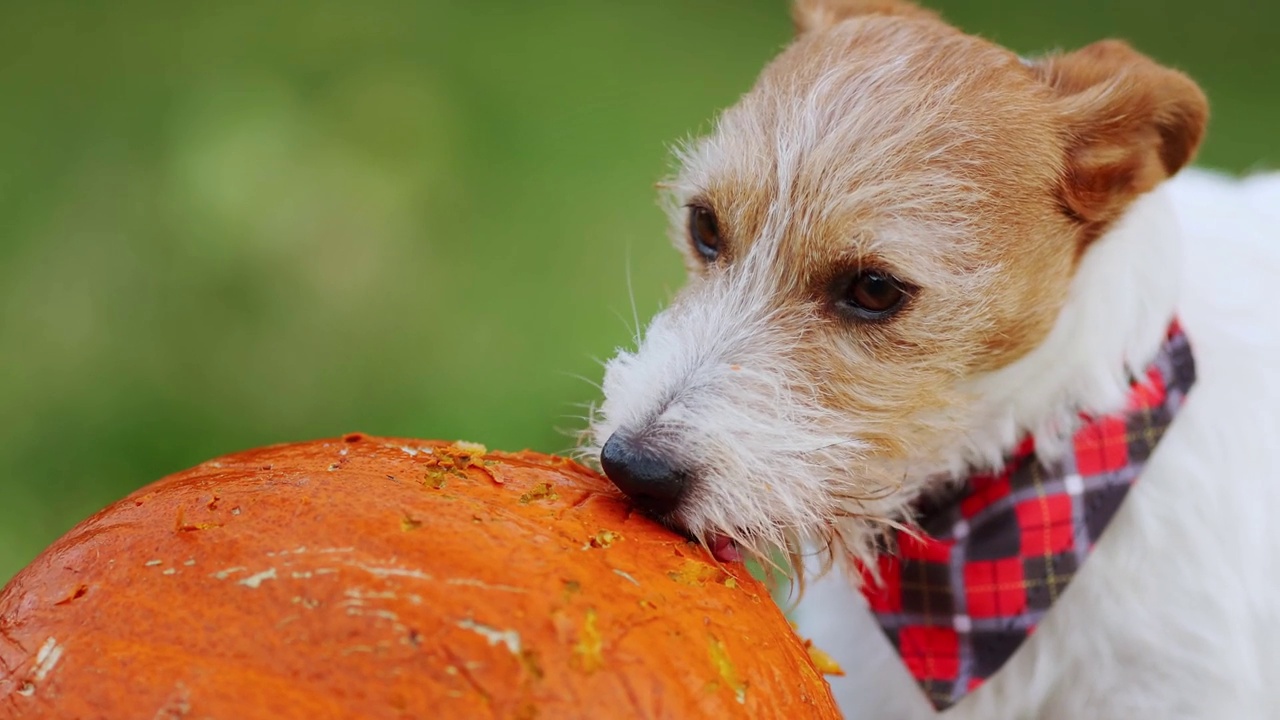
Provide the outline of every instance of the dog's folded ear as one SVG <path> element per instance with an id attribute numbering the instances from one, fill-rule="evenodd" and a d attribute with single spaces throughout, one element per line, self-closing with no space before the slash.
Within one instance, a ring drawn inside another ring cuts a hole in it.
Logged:
<path id="1" fill-rule="evenodd" d="M 920 17 L 937 17 L 930 11 L 922 8 L 906 0 L 795 0 L 792 13 L 796 28 L 798 34 L 825 29 L 849 18 L 857 16 L 878 14 L 885 15 L 908 15 Z"/>
<path id="2" fill-rule="evenodd" d="M 1056 94 L 1055 103 L 1068 131 L 1068 154 L 1065 159 L 1061 195 L 1064 211 L 1085 225 L 1091 239 L 1103 230 L 1138 196 L 1150 190 L 1190 162 L 1200 144 L 1208 119 L 1208 101 L 1196 83 L 1182 73 L 1162 66 L 1120 41 L 1106 40 L 1070 53 L 1049 57 L 1035 64 L 1036 70 Z"/>

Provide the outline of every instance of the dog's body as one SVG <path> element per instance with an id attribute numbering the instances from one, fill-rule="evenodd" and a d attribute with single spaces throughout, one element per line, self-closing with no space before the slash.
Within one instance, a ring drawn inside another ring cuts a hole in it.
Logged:
<path id="1" fill-rule="evenodd" d="M 1030 377 L 1053 375 L 1061 362 L 1102 363 L 1123 353 L 1117 342 L 1155 318 L 1141 303 L 1156 296 L 1175 308 L 1195 348 L 1199 379 L 1187 403 L 1090 559 L 1037 631 L 993 680 L 946 714 L 950 718 L 1051 720 L 1153 718 L 1272 718 L 1280 715 L 1280 566 L 1280 534 L 1272 517 L 1280 498 L 1280 318 L 1280 175 L 1260 176 L 1242 182 L 1198 171 L 1185 171 L 1136 206 L 1124 225 L 1099 242 L 1111 255 L 1079 271 L 1069 307 L 1107 323 L 1099 332 L 1072 331 L 1063 335 L 1070 343 L 1034 359 L 1026 368 Z M 845 579 L 833 572 L 808 589 L 796 613 L 800 631 L 831 652 L 848 674 L 831 680 L 834 693 L 849 718 L 927 718 L 935 715 L 866 609 L 866 602 Z M 1138 282 L 1115 295 L 1105 293 L 1108 272 L 1126 266 L 1146 266 L 1154 289 Z M 1176 295 L 1170 296 L 1164 283 L 1177 277 Z"/>
<path id="2" fill-rule="evenodd" d="M 687 148 L 675 182 L 677 242 L 687 253 L 691 283 L 650 326 L 638 352 L 621 352 L 606 371 L 604 405 L 591 430 L 605 470 L 644 509 L 706 543 L 724 561 L 782 545 L 795 553 L 812 547 L 844 569 L 874 561 L 885 532 L 912 522 L 916 500 L 950 480 L 996 466 L 1027 435 L 1046 461 L 1063 452 L 1081 415 L 1111 412 L 1124 405 L 1130 375 L 1150 362 L 1176 315 L 1192 341 L 1200 380 L 1082 571 L 1008 665 L 949 713 L 974 718 L 1261 718 L 1278 714 L 1280 665 L 1280 533 L 1269 519 L 1280 493 L 1280 362 L 1280 176 L 1236 181 L 1181 170 L 1198 147 L 1208 117 L 1205 99 L 1193 82 L 1118 43 L 1101 43 L 1074 53 L 1030 61 L 947 26 L 932 14 L 896 0 L 797 0 L 798 40 L 765 71 L 755 89 L 722 117 L 713 135 Z M 849 675 L 833 684 L 850 717 L 894 720 L 931 714 L 850 584 L 834 572 L 812 587 L 800 609 L 801 630 L 841 661 Z"/>

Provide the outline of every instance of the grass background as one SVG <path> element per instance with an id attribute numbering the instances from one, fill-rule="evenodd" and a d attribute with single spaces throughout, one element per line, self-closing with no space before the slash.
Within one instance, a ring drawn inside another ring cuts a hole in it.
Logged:
<path id="1" fill-rule="evenodd" d="M 705 127 L 715 110 L 732 102 L 791 33 L 784 0 L 546 0 L 403 0 L 186 3 L 132 0 L 0 0 L 0 582 L 82 517 L 151 480 L 227 451 L 352 431 L 483 441 L 493 447 L 565 450 L 581 404 L 594 398 L 597 362 L 629 339 L 628 265 L 640 314 L 650 315 L 681 281 L 680 261 L 666 243 L 651 184 L 668 170 L 667 144 Z M 1042 0 L 1027 2 L 952 0 L 932 3 L 964 27 L 1027 53 L 1118 35 L 1196 77 L 1207 88 L 1216 112 L 1201 163 L 1239 171 L 1280 165 L 1280 4 L 1237 0 Z"/>

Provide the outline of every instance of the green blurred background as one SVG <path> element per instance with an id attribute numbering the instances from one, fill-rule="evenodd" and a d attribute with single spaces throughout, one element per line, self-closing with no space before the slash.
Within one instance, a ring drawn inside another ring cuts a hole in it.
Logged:
<path id="1" fill-rule="evenodd" d="M 651 184 L 669 169 L 667 145 L 697 130 L 748 87 L 759 68 L 790 36 L 785 0 L 532 0 L 280 0 L 271 3 L 66 0 L 0 3 L 0 582 L 85 515 L 153 479 L 229 451 L 350 431 L 473 440 L 504 448 L 568 449 L 582 404 L 593 400 L 601 360 L 631 336 L 628 266 L 640 315 L 649 316 L 681 281 L 680 261 L 667 244 Z M 1041 0 L 1022 2 L 933 2 L 962 26 L 1025 52 L 1080 45 L 1113 34 L 1194 75 L 1208 90 L 1216 112 L 1201 163 L 1235 170 L 1274 167 L 1280 159 L 1280 4 L 1243 0 Z"/>

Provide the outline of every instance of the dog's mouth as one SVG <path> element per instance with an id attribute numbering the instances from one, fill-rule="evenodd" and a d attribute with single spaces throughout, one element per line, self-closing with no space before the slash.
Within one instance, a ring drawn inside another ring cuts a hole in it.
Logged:
<path id="1" fill-rule="evenodd" d="M 742 562 L 744 558 L 743 552 L 735 540 L 724 534 L 715 533 L 707 537 L 706 541 L 708 547 L 716 559 L 721 562 L 728 563 Z"/>

